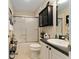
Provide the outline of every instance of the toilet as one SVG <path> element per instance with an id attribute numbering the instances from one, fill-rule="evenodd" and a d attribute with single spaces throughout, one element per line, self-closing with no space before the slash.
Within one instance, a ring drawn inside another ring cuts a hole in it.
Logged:
<path id="1" fill-rule="evenodd" d="M 31 55 L 31 59 L 39 59 L 40 57 L 39 58 L 40 52 L 41 45 L 37 43 L 34 43 L 30 45 Z"/>

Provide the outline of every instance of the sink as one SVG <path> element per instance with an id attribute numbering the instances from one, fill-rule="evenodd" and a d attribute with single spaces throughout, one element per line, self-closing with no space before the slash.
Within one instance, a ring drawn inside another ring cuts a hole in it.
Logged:
<path id="1" fill-rule="evenodd" d="M 69 41 L 67 41 L 60 39 L 48 39 L 47 42 L 59 48 L 60 49 L 64 50 L 64 51 L 68 52 L 68 49 Z"/>
<path id="2" fill-rule="evenodd" d="M 68 47 L 69 43 L 69 42 L 64 40 L 58 39 L 48 39 L 47 41 L 52 44 L 55 45 L 64 47 Z"/>

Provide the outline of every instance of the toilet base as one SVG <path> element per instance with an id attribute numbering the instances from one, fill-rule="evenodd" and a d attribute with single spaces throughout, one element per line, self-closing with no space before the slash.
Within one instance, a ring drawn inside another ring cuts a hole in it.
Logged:
<path id="1" fill-rule="evenodd" d="M 31 59 L 40 59 L 39 55 L 40 57 L 40 51 L 30 51 L 32 52 L 31 55 Z"/>

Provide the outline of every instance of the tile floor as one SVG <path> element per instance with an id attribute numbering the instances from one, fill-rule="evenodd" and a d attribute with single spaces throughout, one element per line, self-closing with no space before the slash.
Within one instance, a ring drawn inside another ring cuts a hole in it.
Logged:
<path id="1" fill-rule="evenodd" d="M 30 48 L 29 47 L 30 43 L 20 43 L 17 45 L 17 49 L 16 53 L 17 53 L 19 54 L 15 55 L 15 59 L 31 59 L 31 55 Z"/>

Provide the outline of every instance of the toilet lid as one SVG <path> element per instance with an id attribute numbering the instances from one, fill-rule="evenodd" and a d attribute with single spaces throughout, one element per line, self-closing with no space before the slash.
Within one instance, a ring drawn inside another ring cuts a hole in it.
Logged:
<path id="1" fill-rule="evenodd" d="M 41 45 L 37 43 L 32 44 L 29 46 L 33 47 L 37 48 L 42 46 Z"/>

